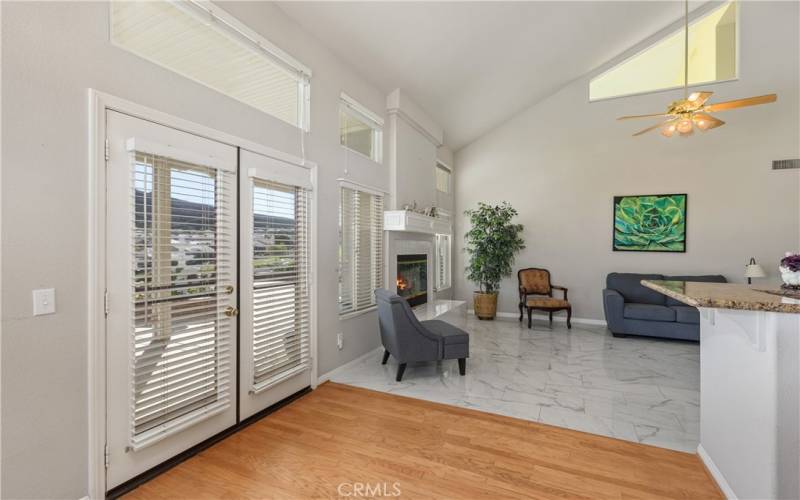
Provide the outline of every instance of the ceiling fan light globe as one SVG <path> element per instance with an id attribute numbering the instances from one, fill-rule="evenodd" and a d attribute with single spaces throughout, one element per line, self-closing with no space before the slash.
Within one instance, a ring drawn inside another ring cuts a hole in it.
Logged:
<path id="1" fill-rule="evenodd" d="M 678 122 L 677 127 L 676 127 L 679 133 L 683 134 L 687 134 L 691 132 L 693 128 L 692 121 L 688 119 L 683 119 Z"/>

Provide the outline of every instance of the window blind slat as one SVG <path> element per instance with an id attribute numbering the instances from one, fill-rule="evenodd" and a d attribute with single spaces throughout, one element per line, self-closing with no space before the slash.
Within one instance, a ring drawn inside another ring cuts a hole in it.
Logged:
<path id="1" fill-rule="evenodd" d="M 252 188 L 253 202 L 253 296 L 252 380 L 251 392 L 258 392 L 268 387 L 273 381 L 287 374 L 310 366 L 310 304 L 309 231 L 310 191 L 304 187 L 254 179 Z"/>
<path id="2" fill-rule="evenodd" d="M 340 314 L 352 313 L 375 306 L 374 290 L 383 287 L 383 196 L 342 186 L 340 195 L 339 296 L 339 306 Z"/>
<path id="3" fill-rule="evenodd" d="M 230 319 L 223 315 L 225 286 L 231 282 L 233 263 L 231 238 L 226 235 L 230 211 L 228 190 L 232 189 L 233 173 L 152 154 L 133 151 L 132 156 L 131 228 L 133 270 L 131 287 L 132 317 L 130 345 L 131 366 L 130 383 L 130 446 L 137 450 L 200 420 L 210 413 L 228 407 L 230 364 Z"/>
<path id="4" fill-rule="evenodd" d="M 303 68 L 293 65 L 271 52 L 258 40 L 252 39 L 237 28 L 230 28 L 227 21 L 216 19 L 202 9 L 187 2 L 150 1 L 146 2 L 127 2 L 111 2 L 111 39 L 117 45 L 139 56 L 298 127 L 307 128 L 304 119 L 309 77 Z M 214 12 L 221 16 L 220 8 L 215 5 Z"/>

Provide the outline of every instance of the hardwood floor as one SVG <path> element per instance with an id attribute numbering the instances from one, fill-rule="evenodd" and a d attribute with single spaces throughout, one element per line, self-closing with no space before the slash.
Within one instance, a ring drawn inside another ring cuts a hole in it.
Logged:
<path id="1" fill-rule="evenodd" d="M 387 394 L 329 382 L 129 493 L 126 498 L 271 498 L 390 497 L 399 491 L 404 498 L 682 498 L 703 499 L 724 498 L 696 455 L 638 444 L 517 419 Z"/>

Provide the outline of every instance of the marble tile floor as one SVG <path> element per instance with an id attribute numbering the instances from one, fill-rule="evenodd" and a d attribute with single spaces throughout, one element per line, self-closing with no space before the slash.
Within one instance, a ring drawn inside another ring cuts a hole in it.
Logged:
<path id="1" fill-rule="evenodd" d="M 699 345 L 695 343 L 634 337 L 615 339 L 605 327 L 573 324 L 571 331 L 562 323 L 554 323 L 552 330 L 546 321 L 536 320 L 531 330 L 514 320 L 479 321 L 471 315 L 466 320 L 466 329 L 472 335 L 466 377 L 459 376 L 456 359 L 435 363 L 408 364 L 402 383 L 394 381 L 398 362 L 391 357 L 386 366 L 380 364 L 382 350 L 335 375 L 332 381 L 379 391 L 480 410 L 676 450 L 695 453 L 699 440 Z"/>

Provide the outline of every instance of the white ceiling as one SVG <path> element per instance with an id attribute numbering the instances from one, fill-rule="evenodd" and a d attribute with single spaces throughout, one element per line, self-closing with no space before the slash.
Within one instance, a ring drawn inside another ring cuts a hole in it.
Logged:
<path id="1" fill-rule="evenodd" d="M 445 143 L 455 151 L 471 142 L 518 112 L 549 95 L 572 80 L 589 72 L 680 18 L 683 10 L 682 2 L 668 1 L 572 2 L 295 2 L 277 2 L 284 12 L 313 34 L 369 81 L 387 93 L 399 87 L 445 129 Z"/>

